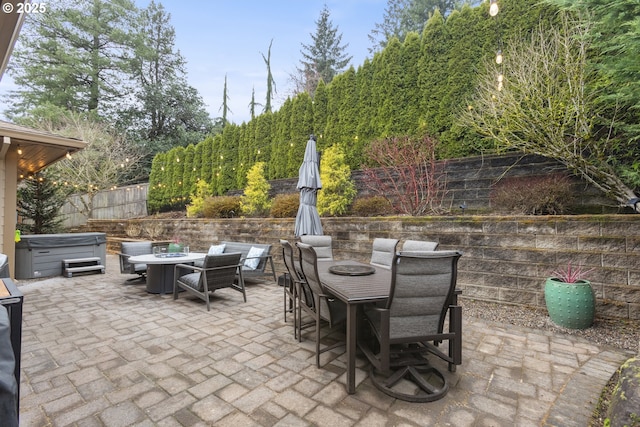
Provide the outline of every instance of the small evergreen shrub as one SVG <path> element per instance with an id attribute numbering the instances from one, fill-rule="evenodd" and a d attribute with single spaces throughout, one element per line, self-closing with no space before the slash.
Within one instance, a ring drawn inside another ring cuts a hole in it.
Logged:
<path id="1" fill-rule="evenodd" d="M 243 214 L 249 216 L 254 216 L 258 217 L 263 216 L 270 210 L 271 204 L 271 200 L 269 196 L 269 191 L 271 187 L 264 175 L 265 162 L 258 162 L 251 167 L 247 174 L 247 184 L 244 190 L 244 195 L 240 198 L 241 207 Z"/>
<path id="2" fill-rule="evenodd" d="M 192 195 L 191 199 L 191 203 L 187 205 L 186 209 L 187 217 L 202 217 L 206 198 L 210 195 L 211 191 L 207 182 L 203 180 L 198 180 L 196 187 L 195 195 Z"/>
<path id="3" fill-rule="evenodd" d="M 272 203 L 271 211 L 270 212 L 270 216 L 276 218 L 289 218 L 296 217 L 299 207 L 300 193 L 291 193 L 289 194 L 280 194 L 275 197 Z"/>
<path id="4" fill-rule="evenodd" d="M 366 217 L 381 216 L 385 216 L 393 214 L 394 210 L 390 202 L 382 196 L 370 196 L 366 197 L 357 198 L 354 202 L 351 209 L 354 216 Z"/>
<path id="5" fill-rule="evenodd" d="M 537 215 L 558 215 L 566 213 L 574 200 L 572 184 L 567 176 L 560 174 L 553 174 L 544 176 L 528 177 L 517 177 L 504 179 L 494 186 L 490 194 L 491 205 L 496 211 L 514 214 Z"/>
<path id="6" fill-rule="evenodd" d="M 216 196 L 206 198 L 203 207 L 203 216 L 206 218 L 231 218 L 240 216 L 241 212 L 240 203 L 240 196 Z"/>

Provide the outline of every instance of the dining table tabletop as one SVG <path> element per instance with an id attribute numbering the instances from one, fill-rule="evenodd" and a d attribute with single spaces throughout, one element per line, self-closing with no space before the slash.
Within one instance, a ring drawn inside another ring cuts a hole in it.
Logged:
<path id="1" fill-rule="evenodd" d="M 347 365 L 346 388 L 349 394 L 355 393 L 355 370 L 357 338 L 357 309 L 359 304 L 371 303 L 388 299 L 390 293 L 391 277 L 391 270 L 358 261 L 347 260 L 318 261 L 318 272 L 320 280 L 328 292 L 347 305 L 346 326 L 346 347 Z"/>

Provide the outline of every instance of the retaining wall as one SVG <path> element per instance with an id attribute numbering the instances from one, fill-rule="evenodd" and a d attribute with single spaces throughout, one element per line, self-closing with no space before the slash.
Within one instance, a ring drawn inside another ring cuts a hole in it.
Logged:
<path id="1" fill-rule="evenodd" d="M 441 249 L 456 249 L 465 252 L 459 263 L 458 283 L 465 298 L 519 305 L 544 306 L 544 280 L 557 266 L 565 266 L 568 262 L 594 269 L 589 275 L 597 300 L 597 317 L 640 319 L 640 215 L 625 215 L 512 217 L 486 216 L 347 218 L 321 218 L 325 234 L 333 236 L 334 256 L 338 259 L 369 260 L 372 240 L 377 237 L 439 241 Z M 146 229 L 152 232 L 155 240 L 171 239 L 176 236 L 189 245 L 192 251 L 205 251 L 212 243 L 224 240 L 273 244 L 278 271 L 284 271 L 279 244 L 281 238 L 293 240 L 294 219 L 235 218 L 231 219 L 172 219 L 90 220 L 85 231 L 105 232 L 112 243 L 109 250 L 116 251 L 119 239 L 149 239 Z"/>

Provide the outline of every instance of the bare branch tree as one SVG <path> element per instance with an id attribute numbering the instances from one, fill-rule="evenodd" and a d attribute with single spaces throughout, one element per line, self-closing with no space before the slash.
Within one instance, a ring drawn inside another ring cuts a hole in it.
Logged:
<path id="1" fill-rule="evenodd" d="M 388 200 L 397 212 L 414 216 L 443 212 L 443 202 L 446 195 L 445 175 L 436 160 L 435 151 L 437 140 L 426 136 L 422 138 L 397 137 L 374 141 L 366 150 L 365 156 L 371 161 L 372 165 L 363 167 L 365 179 L 365 184 L 373 193 L 381 196 Z"/>
<path id="2" fill-rule="evenodd" d="M 117 134 L 110 130 L 105 124 L 91 119 L 85 115 L 68 111 L 54 119 L 43 119 L 32 122 L 39 129 L 64 136 L 77 138 L 89 143 L 88 147 L 61 161 L 47 168 L 65 188 L 67 193 L 86 193 L 83 197 L 79 198 L 81 205 L 74 204 L 75 208 L 88 218 L 92 218 L 93 204 L 93 198 L 98 191 L 108 189 L 121 183 L 122 178 L 137 168 L 138 163 L 144 154 L 138 149 L 132 148 L 122 135 Z"/>
<path id="3" fill-rule="evenodd" d="M 497 78 L 502 70 L 494 64 L 487 64 L 487 74 L 480 79 L 480 85 L 468 109 L 462 116 L 462 122 L 470 126 L 477 132 L 496 141 L 498 150 L 515 149 L 556 159 L 594 186 L 622 205 L 626 205 L 635 195 L 616 173 L 611 161 L 613 153 L 609 138 L 598 134 L 597 119 L 596 94 L 588 89 L 588 81 L 593 77 L 587 66 L 588 40 L 587 36 L 589 23 L 585 21 L 573 21 L 565 14 L 562 26 L 548 29 L 540 28 L 533 33 L 529 41 L 515 41 L 505 51 L 505 64 L 501 91 Z"/>

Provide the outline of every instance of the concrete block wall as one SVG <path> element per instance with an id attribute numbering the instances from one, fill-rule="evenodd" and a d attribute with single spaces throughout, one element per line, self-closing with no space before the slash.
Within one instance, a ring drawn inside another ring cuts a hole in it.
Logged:
<path id="1" fill-rule="evenodd" d="M 411 239 L 439 241 L 439 249 L 456 249 L 465 252 L 459 263 L 458 283 L 463 292 L 463 297 L 500 303 L 544 307 L 544 282 L 554 269 L 571 263 L 593 269 L 589 274 L 597 301 L 597 316 L 608 318 L 640 319 L 640 215 L 626 215 L 513 217 L 481 216 L 359 218 L 322 218 L 324 233 L 333 236 L 335 258 L 369 261 L 372 240 L 377 237 L 392 237 L 402 241 Z M 224 240 L 272 244 L 277 270 L 284 271 L 279 244 L 281 238 L 293 241 L 294 219 L 236 218 L 232 219 L 192 219 L 93 220 L 89 221 L 86 231 L 106 232 L 109 239 L 127 238 L 144 239 L 145 235 L 127 236 L 128 223 L 152 221 L 156 230 L 163 229 L 157 240 L 170 240 L 177 236 L 194 251 L 205 251 L 212 243 Z"/>

